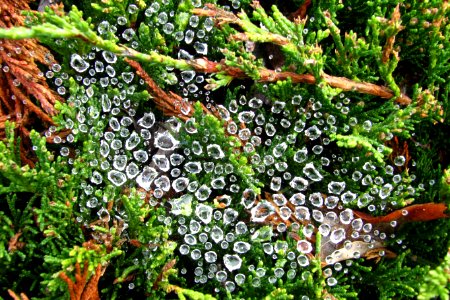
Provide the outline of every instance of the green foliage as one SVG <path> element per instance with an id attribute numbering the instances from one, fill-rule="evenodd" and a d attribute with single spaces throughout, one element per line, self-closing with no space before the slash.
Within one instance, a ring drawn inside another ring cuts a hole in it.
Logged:
<path id="1" fill-rule="evenodd" d="M 377 297 L 380 299 L 407 299 L 417 296 L 422 281 L 425 277 L 430 268 L 426 266 L 418 266 L 412 267 L 408 266 L 409 260 L 411 259 L 407 251 L 406 251 L 393 260 L 382 262 L 368 274 L 362 278 L 362 282 L 361 288 L 369 288 L 373 285 L 377 291 Z"/>
<path id="2" fill-rule="evenodd" d="M 449 255 L 447 254 L 444 261 L 437 267 L 429 271 L 428 276 L 424 277 L 424 282 L 420 287 L 419 294 L 417 299 L 422 300 L 434 299 L 438 298 L 442 300 L 449 299 L 449 284 L 450 280 L 449 269 Z"/>

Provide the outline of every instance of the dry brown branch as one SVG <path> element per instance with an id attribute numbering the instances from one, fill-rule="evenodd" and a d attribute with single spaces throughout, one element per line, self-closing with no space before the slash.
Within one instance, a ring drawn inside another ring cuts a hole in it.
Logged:
<path id="1" fill-rule="evenodd" d="M 332 87 L 341 89 L 344 91 L 350 91 L 373 95 L 376 96 L 387 99 L 394 97 L 394 93 L 389 88 L 365 82 L 357 82 L 344 77 L 339 77 L 323 74 L 322 78 L 324 82 Z M 210 61 L 205 58 L 200 58 L 190 61 L 189 63 L 196 71 L 208 73 L 223 73 L 234 78 L 248 78 L 248 76 L 241 68 L 227 66 L 224 61 L 218 62 L 214 62 Z M 293 83 L 317 84 L 316 78 L 311 74 L 299 74 L 292 72 L 276 72 L 276 71 L 264 68 L 259 68 L 260 77 L 259 82 L 274 82 L 290 78 Z M 402 94 L 400 97 L 396 98 L 397 103 L 405 105 L 410 104 L 412 100 L 407 96 Z"/>
<path id="2" fill-rule="evenodd" d="M 153 100 L 155 103 L 158 109 L 162 111 L 164 115 L 169 116 L 175 116 L 185 121 L 191 117 L 194 111 L 194 108 L 191 102 L 185 99 L 171 91 L 167 93 L 161 89 L 145 70 L 142 67 L 139 63 L 133 60 L 126 58 L 125 61 L 132 67 L 136 70 L 136 74 L 144 80 L 148 87 L 149 93 L 153 96 Z M 212 114 L 206 107 L 202 104 L 203 111 L 208 114 Z"/>
<path id="3" fill-rule="evenodd" d="M 29 300 L 29 298 L 25 295 L 27 294 L 21 293 L 20 292 L 20 296 L 18 295 L 13 291 L 9 289 L 8 288 L 8 292 L 10 296 L 11 296 L 13 300 Z"/>
<path id="4" fill-rule="evenodd" d="M 60 278 L 66 282 L 68 286 L 69 291 L 71 300 L 100 300 L 98 289 L 98 283 L 100 278 L 103 274 L 105 270 L 100 263 L 97 267 L 94 274 L 93 274 L 88 281 L 89 274 L 88 267 L 88 263 L 87 260 L 84 264 L 83 274 L 81 271 L 81 268 L 78 262 L 75 266 L 75 282 L 68 276 L 63 272 L 60 273 Z"/>

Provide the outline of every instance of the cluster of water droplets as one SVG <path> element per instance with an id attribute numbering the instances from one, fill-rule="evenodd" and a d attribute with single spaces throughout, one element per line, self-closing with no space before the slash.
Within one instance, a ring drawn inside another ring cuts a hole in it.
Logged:
<path id="1" fill-rule="evenodd" d="M 203 139 L 198 139 L 195 117 L 188 120 L 184 129 L 196 139 L 189 150 L 184 152 L 190 158 L 184 169 L 198 178 L 206 175 L 210 180 L 206 183 L 195 183 L 195 187 L 190 192 L 172 203 L 172 213 L 180 214 L 190 210 L 193 217 L 187 225 L 189 213 L 179 218 L 180 226 L 178 231 L 184 242 L 179 249 L 180 253 L 189 257 L 197 263 L 195 282 L 219 281 L 229 292 L 246 282 L 256 287 L 266 282 L 274 284 L 277 278 L 291 279 L 308 267 L 315 248 L 313 241 L 317 231 L 322 235 L 321 258 L 329 267 L 324 270 L 328 286 L 336 285 L 337 281 L 333 273 L 347 272 L 352 260 L 359 258 L 370 250 L 382 248 L 386 239 L 395 237 L 391 230 L 383 231 L 357 217 L 349 207 L 367 208 L 371 211 L 397 205 L 388 198 L 405 193 L 407 197 L 415 195 L 415 188 L 395 170 L 404 167 L 406 161 L 403 156 L 394 157 L 394 165 L 384 165 L 370 159 L 350 158 L 337 155 L 336 146 L 330 138 L 330 134 L 348 131 L 347 126 L 357 126 L 352 118 L 352 125 L 343 124 L 325 109 L 320 101 L 295 94 L 289 103 L 268 99 L 261 95 L 248 99 L 244 96 L 231 100 L 226 107 L 219 104 L 216 108 L 221 118 L 225 123 L 226 135 L 239 137 L 243 146 L 233 149 L 233 154 L 247 157 L 254 172 L 255 181 L 264 184 L 265 196 L 257 195 L 253 189 L 242 187 L 243 178 L 224 157 L 222 148 L 210 136 L 207 130 L 203 131 Z M 290 261 L 284 268 L 274 268 L 275 263 L 256 267 L 251 262 L 249 270 L 243 267 L 247 251 L 266 254 L 266 258 L 259 257 L 260 261 L 283 259 Z M 350 99 L 339 97 L 334 108 L 345 114 L 349 112 Z M 294 243 L 280 240 L 282 236 L 294 237 Z M 246 281 L 246 275 L 253 274 L 251 282 Z M 243 227 L 248 236 L 238 234 Z M 221 199 L 226 199 L 225 204 L 217 206 Z M 351 178 L 350 182 L 342 181 L 341 177 Z M 369 130 L 368 122 L 364 122 L 363 127 Z M 391 229 L 397 226 L 396 222 L 391 222 Z M 384 256 L 384 250 L 380 250 L 377 255 Z"/>
<path id="2" fill-rule="evenodd" d="M 91 135 L 91 151 L 96 154 L 89 163 L 94 171 L 83 185 L 82 210 L 96 211 L 100 219 L 109 220 L 109 213 L 104 207 L 109 198 L 104 194 L 101 198 L 95 193 L 109 183 L 118 188 L 137 187 L 151 194 L 150 205 L 165 205 L 168 215 L 161 222 L 173 217 L 177 225 L 170 238 L 178 242 L 177 251 L 190 262 L 181 265 L 181 274 L 187 274 L 194 263 L 194 284 L 218 283 L 217 292 L 226 290 L 232 292 L 248 284 L 257 287 L 276 284 L 278 279 L 289 280 L 306 279 L 310 276 L 309 267 L 315 252 L 314 236 L 318 231 L 322 235 L 321 258 L 329 266 L 324 271 L 329 287 L 338 284 L 334 273 L 347 272 L 353 258 L 358 258 L 368 250 L 380 247 L 386 238 L 396 238 L 391 234 L 375 228 L 356 216 L 349 207 L 367 208 L 369 212 L 395 205 L 389 198 L 402 195 L 413 196 L 416 189 L 397 171 L 407 162 L 404 156 L 394 157 L 394 165 L 383 165 L 365 157 L 341 155 L 330 136 L 336 133 L 349 133 L 352 127 L 359 126 L 368 133 L 373 127 L 372 121 L 337 117 L 351 114 L 351 100 L 342 94 L 334 99 L 333 109 L 312 97 L 299 94 L 286 101 L 271 99 L 261 94 L 230 99 L 226 105 L 211 106 L 224 122 L 225 136 L 235 136 L 240 142 L 239 146 L 227 144 L 228 140 L 201 126 L 203 120 L 192 118 L 183 124 L 175 118 L 164 120 L 154 111 L 140 109 L 139 103 L 133 100 L 144 88 L 143 83 L 130 69 L 122 72 L 117 68 L 118 59 L 113 53 L 95 48 L 86 55 L 72 53 L 70 63 L 74 78 L 81 87 L 80 92 L 69 97 L 68 102 L 76 108 L 76 117 L 64 120 L 64 126 L 73 132 L 59 142 L 63 144 L 59 153 L 73 163 L 70 144 L 83 135 Z M 208 55 L 208 38 L 213 26 L 213 19 L 190 16 L 186 30 L 178 32 L 173 23 L 175 12 L 163 9 L 164 1 L 151 3 L 145 11 L 146 22 L 183 44 L 176 56 L 182 59 L 191 59 Z M 170 84 L 178 84 L 184 97 L 197 98 L 206 79 L 192 71 L 177 72 L 168 68 L 163 78 Z M 115 33 L 135 48 L 139 46 L 134 28 L 122 29 L 128 20 L 118 17 L 116 25 L 102 21 L 97 28 L 100 35 Z M 56 84 L 61 95 L 68 93 L 64 83 L 70 76 L 55 65 L 46 76 Z M 246 175 L 230 158 L 230 154 L 246 159 L 252 175 Z M 179 138 L 185 134 L 192 136 L 189 144 Z M 116 217 L 126 219 L 123 211 L 118 210 Z M 163 200 L 170 193 L 174 196 L 165 204 Z M 194 7 L 202 7 L 201 1 L 193 1 Z M 233 1 L 233 9 L 239 7 L 239 1 Z M 257 194 L 255 186 L 261 187 L 263 192 Z M 130 4 L 130 14 L 136 9 Z M 48 136 L 57 129 L 51 127 Z M 342 181 L 346 176 L 352 181 Z"/>

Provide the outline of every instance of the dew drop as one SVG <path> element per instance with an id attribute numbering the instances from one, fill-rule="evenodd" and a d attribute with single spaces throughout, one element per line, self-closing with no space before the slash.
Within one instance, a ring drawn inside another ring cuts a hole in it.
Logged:
<path id="1" fill-rule="evenodd" d="M 76 71 L 80 73 L 84 72 L 89 68 L 90 64 L 83 59 L 79 54 L 72 54 L 70 64 L 72 68 Z"/>

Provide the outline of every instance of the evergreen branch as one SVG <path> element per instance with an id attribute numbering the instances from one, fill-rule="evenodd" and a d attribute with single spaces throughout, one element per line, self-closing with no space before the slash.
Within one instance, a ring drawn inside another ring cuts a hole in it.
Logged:
<path id="1" fill-rule="evenodd" d="M 162 66 L 172 67 L 182 70 L 194 70 L 198 72 L 213 73 L 218 73 L 230 76 L 234 78 L 248 78 L 248 75 L 241 68 L 228 66 L 226 61 L 217 62 L 213 62 L 205 58 L 191 60 L 175 59 L 166 55 L 160 54 L 155 51 L 148 53 L 143 53 L 123 45 L 117 44 L 113 41 L 103 39 L 90 29 L 88 22 L 84 21 L 80 12 L 74 7 L 67 17 L 60 17 L 53 14 L 53 18 L 63 23 L 64 28 L 55 28 L 56 25 L 50 24 L 37 25 L 31 28 L 18 27 L 10 29 L 0 29 L 0 38 L 20 39 L 29 38 L 36 38 L 40 39 L 57 38 L 80 39 L 92 45 L 112 52 L 117 55 L 152 64 L 159 64 Z M 388 99 L 392 98 L 395 94 L 388 88 L 370 83 L 353 81 L 343 77 L 339 77 L 323 74 L 321 80 L 332 87 L 341 89 L 345 91 L 353 91 L 361 93 L 368 94 Z M 311 74 L 299 74 L 292 72 L 278 72 L 264 68 L 258 68 L 260 77 L 259 82 L 274 82 L 291 78 L 293 83 L 300 83 L 315 84 L 319 81 Z M 402 94 L 395 99 L 398 103 L 406 105 L 411 103 L 411 99 L 407 96 Z M 219 87 L 214 85 L 207 85 L 208 88 L 213 89 Z M 70 22 L 65 19 L 69 18 Z"/>
<path id="2" fill-rule="evenodd" d="M 153 100 L 159 110 L 163 112 L 164 115 L 169 116 L 175 116 L 185 121 L 193 115 L 194 109 L 193 105 L 188 101 L 180 96 L 170 91 L 169 94 L 162 90 L 150 76 L 142 67 L 139 63 L 125 57 L 125 61 L 132 67 L 136 70 L 136 74 L 142 78 L 148 86 L 150 94 L 153 96 Z M 212 114 L 203 104 L 201 104 L 203 111 L 206 113 Z"/>

